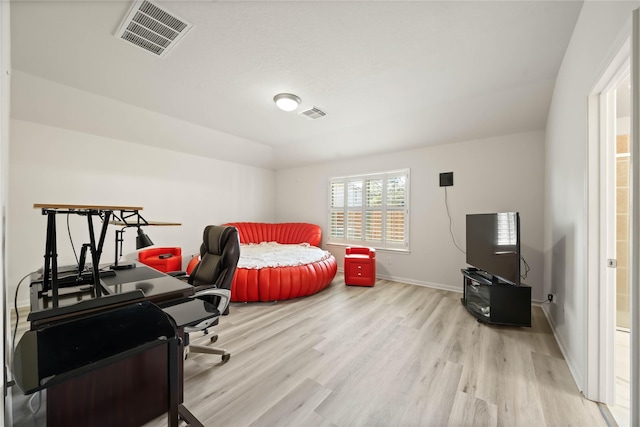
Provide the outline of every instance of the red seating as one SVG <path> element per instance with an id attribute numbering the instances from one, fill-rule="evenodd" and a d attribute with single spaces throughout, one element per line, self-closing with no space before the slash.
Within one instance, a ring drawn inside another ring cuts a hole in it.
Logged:
<path id="1" fill-rule="evenodd" d="M 181 248 L 177 247 L 155 247 L 142 250 L 138 253 L 138 260 L 142 263 L 162 272 L 177 271 L 182 270 L 182 263 Z"/>
<path id="2" fill-rule="evenodd" d="M 321 229 L 318 225 L 307 223 L 272 223 L 250 222 L 237 222 L 224 224 L 227 226 L 234 226 L 238 229 L 241 244 L 268 242 L 276 242 L 282 244 L 288 244 L 309 243 L 310 245 L 319 247 L 322 233 Z"/>
<path id="3" fill-rule="evenodd" d="M 368 286 L 374 286 L 376 278 L 376 272 L 375 249 L 364 247 L 347 247 L 344 262 L 344 270 L 345 284 L 349 285 Z"/>
<path id="4" fill-rule="evenodd" d="M 192 257 L 187 266 L 185 272 L 186 270 L 187 275 L 189 275 L 191 274 L 193 270 L 200 261 L 200 256 L 198 255 L 193 257 Z"/>
<path id="5" fill-rule="evenodd" d="M 334 256 L 314 263 L 296 266 L 274 267 L 257 269 L 237 268 L 234 277 L 232 288 L 231 300 L 244 302 L 257 301 L 277 301 L 311 295 L 329 286 L 337 271 L 337 264 Z M 235 226 L 239 232 L 241 244 L 268 242 L 277 242 L 281 244 L 291 244 L 308 243 L 314 246 L 319 246 L 321 239 L 321 229 L 318 225 L 306 223 L 267 223 L 238 222 L 223 224 L 230 226 Z"/>

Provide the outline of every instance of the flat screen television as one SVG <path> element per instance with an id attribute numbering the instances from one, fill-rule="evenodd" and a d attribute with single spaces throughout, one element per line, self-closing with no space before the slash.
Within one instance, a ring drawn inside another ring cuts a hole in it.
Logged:
<path id="1" fill-rule="evenodd" d="M 503 212 L 499 213 L 473 214 L 466 215 L 466 263 L 486 273 L 484 275 L 494 283 L 502 281 L 516 285 L 520 285 L 520 223 L 518 212 Z"/>

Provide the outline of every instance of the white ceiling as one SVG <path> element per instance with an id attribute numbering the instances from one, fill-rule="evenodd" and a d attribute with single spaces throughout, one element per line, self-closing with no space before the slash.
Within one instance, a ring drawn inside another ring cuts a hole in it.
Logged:
<path id="1" fill-rule="evenodd" d="M 577 1 L 390 1 L 164 1 L 156 3 L 195 25 L 191 31 L 163 60 L 113 36 L 133 3 L 122 1 L 47 1 L 13 0 L 11 5 L 12 63 L 14 70 L 104 97 L 230 135 L 230 141 L 247 140 L 265 147 L 274 154 L 267 164 L 246 154 L 246 163 L 281 168 L 450 142 L 544 129 L 555 78 L 582 5 Z M 271 99 L 279 92 L 291 92 L 302 98 L 301 110 L 315 105 L 329 115 L 316 121 L 278 110 Z M 204 137 L 199 148 L 188 144 L 190 152 L 212 153 Z M 18 117 L 29 120 L 29 108 L 15 108 Z M 119 136 L 136 142 L 136 133 Z M 84 123 L 83 131 L 92 131 L 91 124 Z M 255 150 L 257 156 L 264 157 L 263 150 Z M 100 124 L 96 122 L 95 133 L 100 133 Z M 181 149 L 178 140 L 173 149 Z"/>

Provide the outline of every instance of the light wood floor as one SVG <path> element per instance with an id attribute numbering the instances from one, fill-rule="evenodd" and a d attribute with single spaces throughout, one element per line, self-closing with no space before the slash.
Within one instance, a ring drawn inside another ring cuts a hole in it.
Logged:
<path id="1" fill-rule="evenodd" d="M 498 327 L 478 323 L 460 304 L 461 294 L 401 283 L 379 280 L 373 288 L 345 286 L 339 273 L 330 288 L 310 297 L 275 303 L 232 303 L 230 315 L 223 317 L 216 331 L 221 335 L 216 345 L 227 347 L 233 355 L 228 363 L 219 366 L 220 356 L 192 354 L 185 362 L 185 405 L 207 426 L 561 426 L 606 426 L 596 404 L 584 398 L 577 389 L 541 309 L 533 307 L 533 328 Z M 147 425 L 155 427 L 167 425 L 164 417 Z M 209 342 L 205 337 L 195 342 Z"/>

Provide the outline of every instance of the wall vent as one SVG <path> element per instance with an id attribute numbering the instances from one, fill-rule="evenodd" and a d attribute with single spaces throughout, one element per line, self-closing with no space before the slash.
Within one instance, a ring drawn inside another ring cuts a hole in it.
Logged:
<path id="1" fill-rule="evenodd" d="M 193 25 L 178 17 L 174 14 L 148 0 L 138 2 L 134 2 L 133 6 L 123 21 L 115 35 L 125 41 L 131 43 L 140 48 L 159 57 L 164 57 L 186 34 L 191 29 Z"/>
<path id="2" fill-rule="evenodd" d="M 310 119 L 317 119 L 326 116 L 326 113 L 315 106 L 303 111 L 302 111 L 298 114 L 302 115 Z"/>

